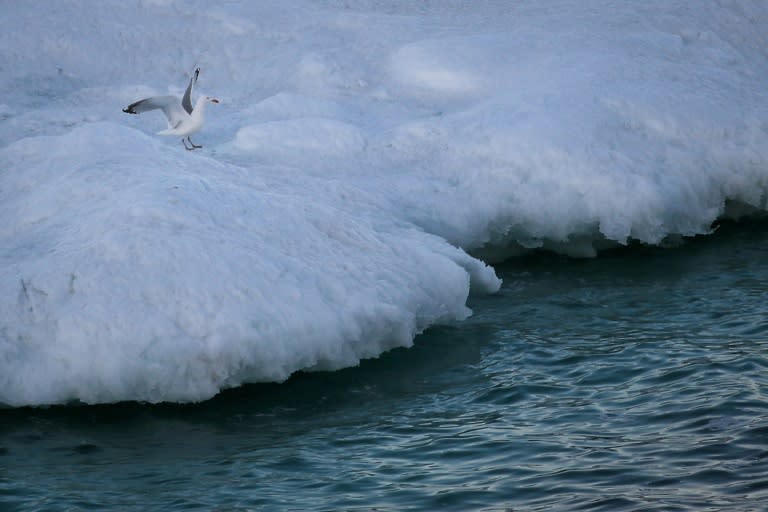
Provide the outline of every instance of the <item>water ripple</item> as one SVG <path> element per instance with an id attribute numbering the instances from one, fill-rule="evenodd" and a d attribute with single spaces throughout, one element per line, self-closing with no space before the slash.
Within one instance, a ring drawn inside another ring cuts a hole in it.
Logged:
<path id="1" fill-rule="evenodd" d="M 0 502 L 9 510 L 146 510 L 146 503 L 162 503 L 165 510 L 296 510 L 671 511 L 729 510 L 742 512 L 768 509 L 768 396 L 768 271 L 762 259 L 768 230 L 745 227 L 671 251 L 636 248 L 586 262 L 550 257 L 515 262 L 500 270 L 506 284 L 498 296 L 474 299 L 475 316 L 460 325 L 430 330 L 411 349 L 394 351 L 341 372 L 297 375 L 285 383 L 243 387 L 202 404 L 186 406 L 125 405 L 0 411 Z M 748 250 L 732 253 L 732 247 L 761 247 L 750 260 Z"/>

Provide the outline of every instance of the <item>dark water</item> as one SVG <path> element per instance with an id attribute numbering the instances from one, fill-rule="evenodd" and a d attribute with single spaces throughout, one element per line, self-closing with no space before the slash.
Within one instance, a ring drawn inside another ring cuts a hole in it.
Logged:
<path id="1" fill-rule="evenodd" d="M 284 384 L 247 386 L 198 405 L 140 405 L 0 410 L 0 510 L 643 510 L 767 510 L 768 500 L 768 223 L 725 225 L 713 236 L 694 239 L 673 250 L 635 247 L 580 261 L 539 254 L 498 268 L 505 284 L 500 295 L 473 300 L 474 317 L 459 325 L 434 329 L 417 338 L 414 348 L 397 350 L 342 372 L 297 375 Z"/>

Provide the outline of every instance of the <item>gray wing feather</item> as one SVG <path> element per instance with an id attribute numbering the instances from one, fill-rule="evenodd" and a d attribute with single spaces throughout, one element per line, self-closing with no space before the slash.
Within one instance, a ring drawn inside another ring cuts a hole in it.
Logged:
<path id="1" fill-rule="evenodd" d="M 137 114 L 157 109 L 163 109 L 170 103 L 177 99 L 173 96 L 158 96 L 144 99 L 135 102 L 123 109 L 124 112 L 132 114 Z"/>
<path id="2" fill-rule="evenodd" d="M 169 127 L 174 128 L 186 118 L 190 115 L 183 109 L 177 97 L 171 96 L 158 96 L 140 100 L 123 109 L 123 112 L 131 114 L 138 114 L 149 111 L 158 109 L 162 110 L 167 118 Z"/>
<path id="3" fill-rule="evenodd" d="M 197 68 L 194 73 L 190 80 L 182 99 L 182 105 L 185 111 L 189 114 L 191 114 L 193 110 L 193 106 L 191 102 L 191 94 L 193 86 L 196 83 L 200 70 L 201 69 Z"/>

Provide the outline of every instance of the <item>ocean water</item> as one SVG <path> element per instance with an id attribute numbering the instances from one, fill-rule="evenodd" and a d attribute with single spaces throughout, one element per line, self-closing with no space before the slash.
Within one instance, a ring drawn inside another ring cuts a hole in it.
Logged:
<path id="1" fill-rule="evenodd" d="M 764 221 L 723 225 L 711 236 L 688 240 L 676 248 L 630 247 L 586 261 L 540 253 L 497 267 L 505 283 L 498 294 L 470 301 L 476 314 L 462 323 L 429 329 L 408 349 L 397 349 L 352 368 L 333 372 L 301 373 L 281 384 L 256 384 L 229 391 L 203 403 L 186 405 L 125 404 L 0 410 L 0 499 L 4 510 L 630 510 L 764 510 L 768 505 L 768 272 L 765 262 L 768 227 Z"/>

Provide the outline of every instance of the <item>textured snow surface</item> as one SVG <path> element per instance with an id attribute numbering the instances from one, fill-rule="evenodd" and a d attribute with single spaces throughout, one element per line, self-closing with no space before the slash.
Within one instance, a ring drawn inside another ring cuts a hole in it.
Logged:
<path id="1" fill-rule="evenodd" d="M 337 369 L 411 342 L 426 327 L 467 318 L 469 293 L 494 293 L 500 284 L 490 264 L 538 247 L 580 257 L 633 240 L 653 244 L 710 231 L 712 222 L 726 214 L 766 211 L 768 187 L 768 5 L 761 0 L 612 2 L 607 0 L 491 1 L 344 1 L 216 2 L 167 0 L 103 2 L 69 1 L 38 6 L 18 1 L 5 6 L 0 20 L 0 332 L 0 403 L 13 405 L 130 400 L 197 401 L 244 382 L 281 381 L 300 369 Z M 206 126 L 192 139 L 205 148 L 187 153 L 178 139 L 155 136 L 166 124 L 159 111 L 128 117 L 120 108 L 149 94 L 181 94 L 194 67 L 201 66 L 199 92 L 222 100 L 206 109 Z"/>

